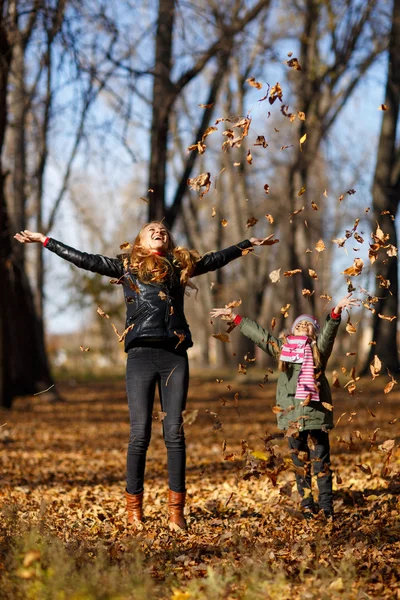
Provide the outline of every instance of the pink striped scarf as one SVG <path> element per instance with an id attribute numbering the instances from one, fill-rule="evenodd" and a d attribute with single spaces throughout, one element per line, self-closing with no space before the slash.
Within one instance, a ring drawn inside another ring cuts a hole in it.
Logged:
<path id="1" fill-rule="evenodd" d="M 298 379 L 295 397 L 301 400 L 305 400 L 309 398 L 312 401 L 320 401 L 319 392 L 316 385 L 314 361 L 309 338 L 306 336 L 299 336 L 289 335 L 282 347 L 281 351 L 280 360 L 285 362 L 298 363 L 302 364 Z"/>

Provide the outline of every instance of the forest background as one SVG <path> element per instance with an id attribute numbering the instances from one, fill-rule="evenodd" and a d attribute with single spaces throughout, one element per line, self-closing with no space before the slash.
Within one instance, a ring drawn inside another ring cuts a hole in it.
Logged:
<path id="1" fill-rule="evenodd" d="M 399 548 L 398 325 L 397 211 L 400 188 L 400 157 L 397 131 L 400 88 L 400 0 L 144 0 L 0 0 L 0 594 L 13 600 L 168 598 L 174 600 L 235 599 L 348 600 L 400 598 L 398 575 Z M 272 235 L 279 242 L 255 250 L 222 270 L 194 280 L 200 290 L 187 299 L 187 314 L 196 344 L 191 351 L 192 376 L 185 426 L 188 447 L 187 532 L 171 533 L 166 520 L 167 478 L 160 412 L 155 405 L 152 442 L 147 461 L 144 529 L 133 536 L 123 506 L 125 452 L 129 429 L 123 377 L 124 354 L 111 322 L 121 335 L 124 329 L 122 291 L 105 279 L 76 270 L 38 245 L 25 246 L 12 241 L 16 230 L 35 229 L 82 250 L 115 256 L 149 218 L 164 219 L 179 243 L 204 253 L 231 245 L 247 237 Z M 235 309 L 279 334 L 299 312 L 313 312 L 320 320 L 348 290 L 360 299 L 360 308 L 344 316 L 327 375 L 334 389 L 335 428 L 331 436 L 336 521 L 328 524 L 321 515 L 309 524 L 300 512 L 286 439 L 275 430 L 275 368 L 243 336 L 209 320 L 211 307 L 242 302 Z M 111 318 L 100 317 L 98 306 Z"/>
<path id="2" fill-rule="evenodd" d="M 156 2 L 47 1 L 3 1 L 1 5 L 2 76 L 1 179 L 2 270 L 1 335 L 1 405 L 11 405 L 14 395 L 36 392 L 53 383 L 48 363 L 84 365 L 87 370 L 123 362 L 123 353 L 109 323 L 95 314 L 98 305 L 115 320 L 119 332 L 123 331 L 122 295 L 107 281 L 69 267 L 39 247 L 29 248 L 10 242 L 13 232 L 24 229 L 39 230 L 83 250 L 115 256 L 123 242 L 131 240 L 146 219 L 162 219 L 172 228 L 178 242 L 203 252 L 220 249 L 249 236 L 273 234 L 279 243 L 260 250 L 216 274 L 207 275 L 197 282 L 200 294 L 188 304 L 188 313 L 195 338 L 194 365 L 232 364 L 232 353 L 241 359 L 255 349 L 233 332 L 231 344 L 215 340 L 208 316 L 210 308 L 241 299 L 240 312 L 280 332 L 298 312 L 313 312 L 321 319 L 346 288 L 360 298 L 363 307 L 348 322 L 340 352 L 356 352 L 353 366 L 366 371 L 367 361 L 392 374 L 398 370 L 397 331 L 398 281 L 396 219 L 400 171 L 396 136 L 399 102 L 398 2 L 365 0 L 286 1 L 177 3 L 172 0 Z M 45 332 L 77 332 L 71 343 L 52 337 L 46 353 Z"/>

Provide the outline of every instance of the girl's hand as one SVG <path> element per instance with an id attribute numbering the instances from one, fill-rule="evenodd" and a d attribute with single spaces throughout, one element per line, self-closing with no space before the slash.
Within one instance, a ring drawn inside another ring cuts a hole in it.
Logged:
<path id="1" fill-rule="evenodd" d="M 32 232 L 28 230 L 25 230 L 15 234 L 14 237 L 17 240 L 21 243 L 44 243 L 47 237 L 43 234 L 38 232 Z"/>
<path id="2" fill-rule="evenodd" d="M 231 308 L 215 308 L 210 311 L 210 315 L 212 318 L 216 318 L 220 317 L 224 320 L 231 320 L 233 321 L 237 315 L 235 314 Z"/>
<path id="3" fill-rule="evenodd" d="M 274 239 L 273 238 L 274 234 L 272 234 L 265 238 L 257 238 L 253 237 L 249 239 L 253 246 L 255 246 L 272 245 L 278 242 L 280 240 Z"/>
<path id="4" fill-rule="evenodd" d="M 354 306 L 358 307 L 360 304 L 359 300 L 350 297 L 353 295 L 350 292 L 349 294 L 341 299 L 337 304 L 334 309 L 335 314 L 341 314 L 342 310 L 347 308 L 348 309 L 353 307 Z"/>

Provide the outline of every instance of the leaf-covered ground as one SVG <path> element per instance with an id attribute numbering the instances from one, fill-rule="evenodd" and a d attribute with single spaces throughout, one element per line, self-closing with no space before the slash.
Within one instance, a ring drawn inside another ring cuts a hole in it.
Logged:
<path id="1" fill-rule="evenodd" d="M 187 533 L 170 532 L 167 526 L 167 487 L 166 456 L 156 404 L 151 447 L 148 455 L 145 496 L 146 525 L 134 534 L 126 525 L 124 501 L 125 454 L 129 431 L 124 382 L 78 384 L 65 383 L 60 387 L 65 403 L 50 404 L 41 397 L 18 399 L 12 412 L 0 412 L 0 505 L 0 598 L 79 598 L 173 598 L 179 600 L 202 598 L 259 598 L 300 599 L 347 598 L 400 598 L 399 575 L 400 542 L 399 527 L 400 456 L 397 418 L 400 407 L 400 394 L 396 386 L 386 395 L 380 378 L 360 380 L 358 394 L 351 395 L 344 389 L 334 389 L 335 419 L 340 421 L 331 434 L 332 466 L 335 471 L 335 523 L 328 523 L 320 516 L 312 522 L 305 521 L 298 509 L 298 500 L 285 439 L 268 439 L 277 432 L 273 411 L 275 385 L 240 375 L 221 381 L 194 374 L 191 381 L 186 430 L 188 453 L 187 486 Z"/>

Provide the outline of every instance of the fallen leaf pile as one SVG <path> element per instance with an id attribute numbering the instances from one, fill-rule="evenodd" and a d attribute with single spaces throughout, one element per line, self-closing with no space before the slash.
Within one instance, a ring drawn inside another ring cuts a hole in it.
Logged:
<path id="1" fill-rule="evenodd" d="M 140 568 L 132 564 L 129 571 L 152 598 L 307 598 L 398 598 L 400 456 L 397 418 L 400 408 L 400 393 L 395 386 L 389 396 L 382 393 L 377 359 L 371 366 L 375 381 L 369 377 L 356 381 L 363 394 L 351 398 L 344 386 L 333 390 L 336 428 L 330 433 L 336 519 L 331 525 L 320 515 L 311 522 L 305 520 L 298 508 L 298 497 L 285 434 L 276 429 L 274 406 L 275 382 L 265 375 L 262 385 L 240 374 L 232 380 L 192 376 L 188 405 L 184 415 L 187 444 L 187 532 L 170 532 L 167 526 L 167 482 L 166 453 L 162 435 L 163 414 L 155 402 L 153 420 L 153 434 L 146 467 L 145 525 L 137 534 L 127 526 L 124 502 L 126 448 L 129 436 L 128 414 L 123 383 L 62 384 L 60 391 L 66 402 L 48 404 L 39 397 L 17 400 L 12 413 L 0 412 L 1 515 L 0 526 L 0 587 L 5 595 L 13 580 L 20 590 L 38 590 L 52 579 L 47 568 L 50 550 L 37 542 L 38 534 L 32 535 L 17 553 L 18 571 L 10 571 L 9 560 L 15 539 L 33 527 L 54 537 L 79 568 L 74 578 L 95 569 L 99 560 L 105 560 L 99 576 L 103 586 L 108 569 L 119 568 L 121 583 L 129 560 L 140 561 Z M 132 590 L 125 595 L 120 591 L 118 598 L 132 598 Z M 30 591 L 31 597 L 46 597 Z"/>

